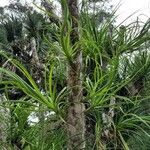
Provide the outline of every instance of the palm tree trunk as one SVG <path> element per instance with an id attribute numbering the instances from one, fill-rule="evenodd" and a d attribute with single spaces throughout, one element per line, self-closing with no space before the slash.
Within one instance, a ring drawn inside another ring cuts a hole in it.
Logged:
<path id="1" fill-rule="evenodd" d="M 68 150 L 74 150 L 72 149 L 79 150 L 84 149 L 85 147 L 85 118 L 84 113 L 85 107 L 83 103 L 82 102 L 83 95 L 82 92 L 82 76 L 81 78 L 82 70 L 82 53 L 80 48 L 79 47 L 76 51 L 76 55 L 74 57 L 73 63 L 69 65 L 68 72 L 68 86 L 70 90 L 69 96 L 68 97 L 69 105 L 67 115 L 67 123 L 68 143 Z M 72 23 L 72 31 L 70 37 L 71 41 L 71 45 L 77 44 L 75 43 L 78 42 L 79 38 L 78 25 L 78 18 L 79 20 L 78 13 L 78 9 L 77 0 L 68 0 L 68 6 L 71 19 Z"/>

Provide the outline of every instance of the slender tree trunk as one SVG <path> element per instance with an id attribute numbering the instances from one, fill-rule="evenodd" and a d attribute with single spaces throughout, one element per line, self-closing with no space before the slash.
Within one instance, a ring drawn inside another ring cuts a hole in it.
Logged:
<path id="1" fill-rule="evenodd" d="M 43 85 L 42 87 L 43 76 L 42 71 L 44 69 L 39 59 L 38 53 L 37 50 L 37 46 L 35 37 L 31 37 L 30 42 L 32 57 L 31 63 L 32 65 L 31 70 L 32 68 L 32 74 L 35 81 L 41 90 L 42 90 Z M 38 112 L 39 123 L 40 127 L 39 125 L 39 135 L 40 133 L 39 140 L 39 150 L 40 148 L 42 149 L 44 143 L 43 142 L 44 135 L 45 129 L 45 124 L 44 126 L 45 121 L 43 120 L 45 120 L 45 116 L 44 107 L 43 105 L 39 103 L 39 114 Z"/>
<path id="2" fill-rule="evenodd" d="M 32 57 L 31 62 L 32 66 L 36 68 L 37 69 L 39 67 L 40 63 L 37 51 L 37 47 L 36 40 L 34 37 L 31 37 L 30 41 L 31 53 Z"/>
<path id="3" fill-rule="evenodd" d="M 8 123 L 10 120 L 10 110 L 4 106 L 1 106 L 0 107 L 0 149 L 2 150 L 6 150 L 7 148 L 7 139 L 8 135 L 9 123 Z M 0 103 L 1 105 L 5 102 L 7 102 L 7 100 L 5 96 L 6 95 L 0 94 Z"/>
<path id="4" fill-rule="evenodd" d="M 5 108 L 4 107 L 0 107 L 0 140 L 2 143 L 1 144 L 4 142 L 6 142 L 6 135 L 7 137 L 6 132 L 6 128 L 5 121 L 6 121 L 4 117 L 5 112 Z M 1 105 L 3 103 L 3 99 L 4 99 L 2 95 L 0 95 L 0 99 Z"/>
<path id="5" fill-rule="evenodd" d="M 37 50 L 37 46 L 35 37 L 31 37 L 30 41 L 31 53 L 32 58 L 31 61 L 31 66 L 32 64 L 31 68 L 32 70 L 31 74 L 32 74 L 34 79 L 39 86 L 42 87 L 42 81 L 43 77 L 42 79 L 43 76 L 42 71 L 45 69 L 42 63 L 40 62 Z"/>
<path id="6" fill-rule="evenodd" d="M 58 16 L 54 13 L 54 8 L 53 3 L 47 0 L 41 0 L 41 6 L 43 6 L 48 14 L 49 19 L 51 23 L 56 23 L 54 24 L 59 25 L 60 21 Z"/>
<path id="7" fill-rule="evenodd" d="M 85 107 L 83 103 L 82 102 L 83 95 L 82 92 L 82 76 L 81 78 L 82 72 L 82 53 L 80 48 L 79 47 L 76 51 L 76 54 L 74 58 L 73 63 L 69 65 L 68 72 L 68 87 L 70 88 L 70 92 L 68 97 L 69 105 L 67 115 L 67 123 L 68 143 L 68 150 L 80 150 L 85 148 L 85 118 L 84 113 Z M 77 43 L 79 39 L 78 22 L 79 18 L 77 0 L 70 0 L 66 1 L 68 2 L 69 13 L 72 24 L 72 31 L 70 36 L 71 40 L 71 44 L 72 46 Z"/>

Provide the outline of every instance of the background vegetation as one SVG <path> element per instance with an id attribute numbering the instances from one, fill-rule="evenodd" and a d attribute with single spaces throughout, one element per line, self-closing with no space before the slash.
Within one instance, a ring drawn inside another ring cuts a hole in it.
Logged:
<path id="1" fill-rule="evenodd" d="M 82 1 L 79 5 L 78 19 L 71 14 L 77 10 L 70 7 L 65 0 L 57 1 L 57 5 L 62 7 L 60 10 L 54 7 L 54 2 L 43 0 L 37 6 L 36 1 L 33 7 L 15 0 L 7 6 L 0 9 L 0 149 L 5 150 L 66 150 L 64 149 L 77 150 L 83 148 L 87 150 L 92 150 L 115 149 L 119 150 L 123 149 L 128 150 L 148 150 L 150 143 L 150 102 L 150 52 L 150 20 L 143 22 L 138 18 L 133 22 L 125 26 L 123 24 L 115 25 L 116 18 L 115 13 L 118 7 L 112 9 L 108 1 L 98 0 Z M 71 119 L 75 119 L 78 114 L 80 118 L 76 120 L 84 129 L 79 129 L 74 133 L 82 132 L 85 136 L 72 137 L 68 130 L 70 126 L 69 121 L 70 114 L 69 110 L 74 107 L 81 108 L 81 112 L 76 111 L 72 112 Z M 77 74 L 74 85 L 72 84 L 74 72 Z M 72 92 L 76 96 L 78 96 L 76 102 L 72 96 Z M 71 142 L 77 140 L 77 143 L 70 145 Z M 78 69 L 78 64 L 82 65 L 81 69 Z M 78 57 L 78 53 L 83 54 Z M 79 95 L 75 94 L 76 90 Z M 82 108 L 77 104 L 81 104 Z M 77 57 L 83 60 L 76 59 Z"/>

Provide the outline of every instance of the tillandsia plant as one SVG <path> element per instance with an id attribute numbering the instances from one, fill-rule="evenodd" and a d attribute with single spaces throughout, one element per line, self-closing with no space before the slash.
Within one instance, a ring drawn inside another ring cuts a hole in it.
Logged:
<path id="1" fill-rule="evenodd" d="M 145 25 L 141 26 L 138 21 L 135 22 L 126 27 L 124 26 L 116 27 L 111 26 L 113 22 L 109 21 L 101 25 L 101 27 L 97 28 L 93 25 L 91 31 L 91 25 L 89 28 L 89 23 L 85 23 L 83 31 L 83 48 L 85 56 L 85 62 L 86 66 L 85 70 L 86 74 L 84 74 L 86 78 L 85 83 L 86 99 L 85 97 L 86 104 L 88 100 L 88 106 L 87 113 L 90 113 L 88 120 L 89 130 L 95 133 L 95 144 L 92 148 L 101 149 L 129 149 L 127 142 L 132 135 L 135 135 L 138 130 L 143 130 L 143 134 L 145 132 L 145 128 L 149 130 L 149 115 L 141 111 L 141 113 L 138 111 L 142 106 L 144 102 L 140 99 L 148 96 L 141 94 L 146 86 L 145 81 L 145 74 L 147 74 L 149 69 L 149 56 L 147 46 L 146 46 L 149 42 L 149 19 Z M 127 121 L 124 130 L 119 130 L 122 129 L 118 126 L 119 117 L 122 123 Z M 138 70 L 131 70 L 133 66 Z M 87 15 L 86 20 L 90 22 L 87 18 L 89 17 Z M 139 138 L 140 141 L 143 138 Z M 127 60 L 123 62 L 122 60 Z M 149 134 L 146 135 L 149 137 Z M 122 120 L 121 118 L 125 118 Z"/>
<path id="2" fill-rule="evenodd" d="M 57 120 L 52 122 L 55 122 L 58 120 L 62 120 L 59 122 L 64 122 L 63 117 L 63 109 L 60 108 L 64 105 L 62 100 L 66 97 L 66 87 L 62 87 L 64 88 L 58 92 L 57 90 L 56 92 L 56 85 L 53 85 L 53 79 L 52 81 L 54 65 L 51 68 L 49 73 L 47 74 L 46 75 L 46 81 L 45 90 L 41 91 L 41 89 L 35 82 L 31 76 L 28 72 L 26 68 L 16 60 L 14 59 L 9 59 L 9 62 L 13 64 L 22 74 L 24 76 L 20 77 L 15 73 L 6 69 L 2 68 L 0 68 L 1 73 L 2 77 L 1 84 L 2 86 L 6 86 L 2 89 L 16 89 L 23 92 L 28 98 L 26 99 L 21 99 L 17 101 L 16 100 L 13 102 L 18 103 L 23 103 L 27 102 L 30 107 L 32 106 L 32 102 L 35 109 L 37 107 L 36 104 L 39 103 L 47 107 L 48 111 L 54 112 L 57 116 L 58 119 L 54 118 Z M 25 141 L 32 147 L 36 149 L 37 147 L 39 148 L 44 146 L 39 145 L 40 144 L 36 145 L 33 143 L 28 142 L 30 141 Z M 8 58 L 2 51 L 1 55 L 8 59 Z M 39 110 L 42 112 L 44 111 L 45 113 L 45 109 L 46 108 L 42 107 L 44 110 Z M 33 109 L 33 113 L 34 112 L 37 110 Z M 22 130 L 19 126 L 17 127 L 21 130 Z M 15 105 L 15 110 L 17 109 Z M 27 109 L 27 108 L 22 107 L 22 108 Z M 58 127 L 59 125 L 61 123 L 58 123 Z M 55 127 L 55 123 L 54 123 L 54 127 L 53 128 Z M 41 127 L 43 128 L 45 125 Z M 44 130 L 41 131 L 45 132 Z M 37 130 L 36 133 L 34 134 L 37 134 Z M 45 143 L 41 144 L 43 145 Z M 17 116 L 20 117 L 22 116 Z"/>

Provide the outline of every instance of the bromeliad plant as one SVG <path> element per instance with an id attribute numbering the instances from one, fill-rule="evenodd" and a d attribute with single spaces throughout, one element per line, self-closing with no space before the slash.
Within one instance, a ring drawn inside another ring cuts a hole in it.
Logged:
<path id="1" fill-rule="evenodd" d="M 129 149 L 128 144 L 129 139 L 133 136 L 140 131 L 140 133 L 143 132 L 138 141 L 142 141 L 142 137 L 147 131 L 147 139 L 149 136 L 149 120 L 150 118 L 148 114 L 143 112 L 140 108 L 143 107 L 143 103 L 145 103 L 143 99 L 148 95 L 146 93 L 142 94 L 146 87 L 145 80 L 146 74 L 149 74 L 149 55 L 147 49 L 147 45 L 150 38 L 149 35 L 149 20 L 143 27 L 139 26 L 139 23 L 137 22 L 126 27 L 122 26 L 121 25 L 120 29 L 110 26 L 111 22 L 107 23 L 103 25 L 99 28 L 89 28 L 89 24 L 85 24 L 85 27 L 83 31 L 83 48 L 85 56 L 85 61 L 86 67 L 85 71 L 89 74 L 85 74 L 86 79 L 85 84 L 86 96 L 85 101 L 89 103 L 87 111 L 92 117 L 88 118 L 92 132 L 95 126 L 94 134 L 95 132 L 95 144 L 92 148 L 101 149 L 105 149 L 109 148 L 114 149 Z M 122 60 L 127 60 L 123 62 Z"/>
<path id="2" fill-rule="evenodd" d="M 57 146 L 58 143 L 55 136 L 56 132 L 52 131 L 55 127 L 59 128 L 59 124 L 61 127 L 61 124 L 65 122 L 63 118 L 64 113 L 64 109 L 60 109 L 65 106 L 63 102 L 66 96 L 66 89 L 65 85 L 62 90 L 61 88 L 58 92 L 56 88 L 57 84 L 53 81 L 53 72 L 55 68 L 55 65 L 51 65 L 51 68 L 49 72 L 45 72 L 45 89 L 41 89 L 35 82 L 25 67 L 21 64 L 16 59 L 10 58 L 5 54 L 2 51 L 1 54 L 4 58 L 8 59 L 11 64 L 15 66 L 22 76 L 21 77 L 14 72 L 8 70 L 4 68 L 0 68 L 1 75 L 1 82 L 2 90 L 8 91 L 7 94 L 12 89 L 16 89 L 16 90 L 24 93 L 23 95 L 27 96 L 26 101 L 24 98 L 17 100 L 13 100 L 10 102 L 21 103 L 28 103 L 29 108 L 33 107 L 32 111 L 39 116 L 38 119 L 42 118 L 39 115 L 44 115 L 43 117 L 45 123 L 43 127 L 43 122 L 40 121 L 36 126 L 22 129 L 19 125 L 20 119 L 24 118 L 19 115 L 25 115 L 22 111 L 23 114 L 18 114 L 17 117 L 18 117 L 16 122 L 18 122 L 17 129 L 14 128 L 12 123 L 10 128 L 13 128 L 14 133 L 13 134 L 20 137 L 11 137 L 10 140 L 13 144 L 12 145 L 8 144 L 7 147 L 10 146 L 10 147 L 14 145 L 14 149 L 17 145 L 18 144 L 13 143 L 13 138 L 17 138 L 22 145 L 21 147 L 35 149 L 39 148 L 43 149 L 47 149 L 55 147 L 60 147 L 60 144 Z M 56 139 L 56 144 L 53 140 L 48 144 L 43 143 L 48 140 L 49 137 L 40 137 L 40 131 L 41 133 L 42 131 L 45 136 L 44 132 L 47 132 L 45 131 L 50 132 L 49 135 L 54 134 L 52 139 Z M 49 119 L 51 122 L 50 126 L 54 126 L 52 128 L 48 129 L 47 124 L 49 125 L 48 121 L 45 121 L 45 115 L 44 114 L 47 112 L 53 112 L 54 114 L 54 119 Z M 30 141 L 30 138 L 26 135 L 28 132 L 32 132 L 32 130 L 35 130 L 32 136 L 36 136 L 36 140 Z M 22 107 L 21 108 L 26 110 L 24 111 L 28 111 L 28 115 L 26 116 L 26 120 L 24 120 L 25 125 L 26 124 L 30 124 L 28 122 L 28 118 L 31 113 L 31 111 L 29 114 L 28 108 Z M 60 129 L 60 138 L 65 139 L 64 134 L 62 129 Z M 14 106 L 15 111 L 18 107 L 18 105 L 14 105 Z M 38 107 L 39 102 L 41 107 L 38 108 Z M 15 121 L 16 117 L 13 122 L 16 124 Z M 12 114 L 11 113 L 11 118 L 13 118 Z M 52 123 L 53 121 L 53 125 L 51 125 Z M 17 97 L 14 98 L 17 99 Z M 39 112 L 36 111 L 39 110 Z M 39 137 L 40 141 L 38 139 Z M 58 66 L 57 67 L 59 70 Z M 42 127 L 43 129 L 40 128 Z M 19 132 L 20 134 L 17 133 Z"/>
<path id="3" fill-rule="evenodd" d="M 48 85 L 44 85 L 47 86 L 48 86 L 49 93 L 47 90 L 47 92 L 42 94 L 42 92 L 38 87 L 38 86 L 33 79 L 25 67 L 16 60 L 14 59 L 10 59 L 9 62 L 13 64 L 26 78 L 26 80 L 23 79 L 19 76 L 13 72 L 10 71 L 3 68 L 0 68 L 1 74 L 2 72 L 3 79 L 1 82 L 2 85 L 13 85 L 13 87 L 21 90 L 27 95 L 36 100 L 47 106 L 50 110 L 56 112 L 60 112 L 60 110 L 58 106 L 58 102 L 61 95 L 62 96 L 65 91 L 65 86 L 64 88 L 61 92 L 56 95 L 55 90 L 55 86 L 52 85 L 52 77 L 54 66 L 52 67 L 51 68 L 48 79 Z M 0 54 L 4 56 L 5 58 L 9 59 L 2 51 Z"/>

